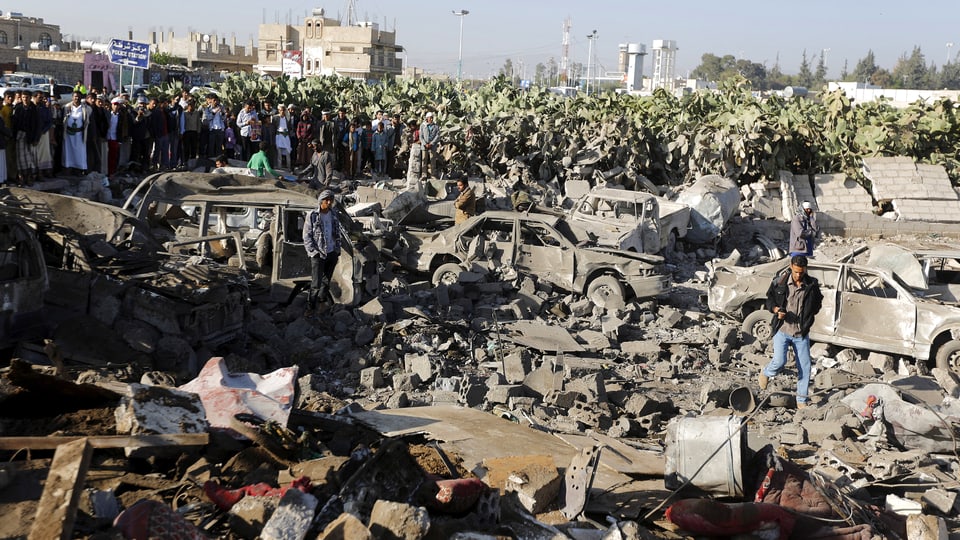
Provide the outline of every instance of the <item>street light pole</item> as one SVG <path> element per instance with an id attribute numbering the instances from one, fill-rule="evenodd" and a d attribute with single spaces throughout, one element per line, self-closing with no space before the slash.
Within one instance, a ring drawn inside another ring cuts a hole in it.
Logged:
<path id="1" fill-rule="evenodd" d="M 589 96 L 590 90 L 590 80 L 592 76 L 592 70 L 591 72 L 592 65 L 593 45 L 594 41 L 597 37 L 597 30 L 593 30 L 592 33 L 587 35 L 587 39 L 589 40 L 588 53 L 587 71 L 586 88 L 586 92 Z"/>
<path id="2" fill-rule="evenodd" d="M 952 42 L 947 42 L 946 45 L 946 53 L 947 51 L 946 61 L 945 65 L 950 63 L 950 49 L 953 47 L 954 43 Z"/>
<path id="3" fill-rule="evenodd" d="M 462 78 L 462 53 L 463 31 L 463 21 L 465 16 L 469 14 L 469 10 L 455 10 L 451 12 L 456 16 L 459 17 L 460 23 L 458 54 L 458 59 L 457 82 L 460 83 Z"/>
<path id="4" fill-rule="evenodd" d="M 822 51 L 823 60 L 825 72 L 829 73 L 828 72 L 827 61 L 827 53 L 829 53 L 831 49 L 829 48 L 823 48 Z"/>

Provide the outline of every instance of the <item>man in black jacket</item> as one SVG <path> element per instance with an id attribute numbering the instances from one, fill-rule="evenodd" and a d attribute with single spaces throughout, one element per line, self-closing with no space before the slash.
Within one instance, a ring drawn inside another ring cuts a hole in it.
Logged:
<path id="1" fill-rule="evenodd" d="M 796 255 L 791 258 L 789 270 L 774 278 L 767 292 L 765 308 L 774 314 L 771 325 L 774 336 L 774 346 L 773 359 L 759 374 L 759 385 L 761 389 L 766 389 L 770 377 L 776 376 L 786 363 L 788 346 L 793 348 L 798 373 L 797 394 L 797 406 L 799 410 L 807 405 L 811 366 L 809 333 L 815 318 L 821 307 L 823 298 L 818 281 L 806 273 L 808 261 L 806 256 Z"/>

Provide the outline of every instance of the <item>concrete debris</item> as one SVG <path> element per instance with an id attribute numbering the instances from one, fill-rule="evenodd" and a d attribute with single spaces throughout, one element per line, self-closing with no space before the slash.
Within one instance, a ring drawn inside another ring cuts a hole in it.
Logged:
<path id="1" fill-rule="evenodd" d="M 311 270 L 299 237 L 303 221 L 316 204 L 316 192 L 229 175 L 160 173 L 140 185 L 128 181 L 128 210 L 89 200 L 19 188 L 0 189 L 0 348 L 10 366 L 0 368 L 0 488 L 8 495 L 0 504 L 0 537 L 27 537 L 35 527 L 59 537 L 108 535 L 113 513 L 120 531 L 143 530 L 145 516 L 165 516 L 187 537 L 208 536 L 282 538 L 491 538 L 495 537 L 646 538 L 673 536 L 672 526 L 694 527 L 703 516 L 730 515 L 712 532 L 682 529 L 692 535 L 758 533 L 751 516 L 760 516 L 794 538 L 942 537 L 960 531 L 955 440 L 960 419 L 959 325 L 960 278 L 960 225 L 951 222 L 960 200 L 942 169 L 898 157 L 865 160 L 872 193 L 842 174 L 792 174 L 740 186 L 728 179 L 706 176 L 678 186 L 657 186 L 630 169 L 603 170 L 600 143 L 569 150 L 566 166 L 579 173 L 563 182 L 517 165 L 510 178 L 470 178 L 487 210 L 451 229 L 455 191 L 449 181 L 342 181 L 336 186 L 345 246 L 327 298 L 308 313 L 304 291 Z M 822 228 L 809 270 L 830 293 L 813 332 L 811 400 L 796 411 L 794 361 L 760 390 L 756 377 L 773 353 L 763 303 L 771 278 L 785 268 L 789 220 L 802 200 L 812 202 Z M 99 177 L 68 181 L 70 191 L 105 200 Z M 232 504 L 219 511 L 201 487 L 210 480 Z M 36 519 L 41 491 L 45 508 L 61 508 L 56 525 Z M 137 449 L 134 459 L 101 452 L 101 448 Z M 729 497 L 725 504 L 691 496 Z"/>

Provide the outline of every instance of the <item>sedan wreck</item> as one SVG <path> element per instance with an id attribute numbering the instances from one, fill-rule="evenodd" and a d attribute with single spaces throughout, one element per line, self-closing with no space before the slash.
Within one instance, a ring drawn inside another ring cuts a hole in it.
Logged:
<path id="1" fill-rule="evenodd" d="M 916 284 L 911 286 L 897 274 L 886 268 L 847 263 L 810 260 L 807 272 L 819 281 L 824 297 L 822 307 L 810 331 L 810 337 L 814 341 L 840 346 L 911 357 L 928 365 L 960 372 L 960 306 L 943 302 Z M 712 311 L 728 315 L 742 321 L 743 331 L 763 341 L 770 338 L 772 314 L 762 308 L 771 281 L 788 271 L 789 258 L 784 259 L 751 267 L 742 267 L 716 261 L 712 264 L 708 293 L 708 305 Z"/>
<path id="2" fill-rule="evenodd" d="M 413 270 L 430 274 L 434 284 L 455 282 L 468 263 L 483 261 L 496 268 L 512 268 L 569 291 L 585 295 L 599 306 L 614 307 L 633 297 L 642 298 L 654 297 L 666 291 L 669 279 L 662 272 L 663 258 L 659 256 L 633 253 L 611 249 L 578 247 L 578 236 L 561 217 L 546 214 L 491 211 L 473 217 L 458 225 L 438 233 L 407 233 L 402 236 L 404 247 L 395 253 L 401 265 Z"/>

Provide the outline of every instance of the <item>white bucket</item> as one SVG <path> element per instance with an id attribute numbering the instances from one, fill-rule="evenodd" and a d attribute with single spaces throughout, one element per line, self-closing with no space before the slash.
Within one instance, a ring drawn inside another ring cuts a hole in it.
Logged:
<path id="1" fill-rule="evenodd" d="M 677 417 L 668 424 L 666 438 L 665 488 L 678 490 L 688 479 L 693 478 L 690 485 L 711 494 L 722 496 L 743 497 L 743 451 L 746 446 L 747 429 L 745 425 L 741 428 L 742 418 L 733 416 L 723 417 L 708 417 Z"/>

